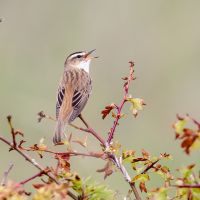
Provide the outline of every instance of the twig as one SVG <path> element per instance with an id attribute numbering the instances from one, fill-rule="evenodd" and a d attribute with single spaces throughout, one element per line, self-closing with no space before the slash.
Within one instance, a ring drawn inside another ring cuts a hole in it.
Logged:
<path id="1" fill-rule="evenodd" d="M 134 64 L 131 60 L 129 63 L 130 63 L 130 68 L 129 77 L 127 77 L 127 80 L 124 85 L 124 96 L 119 106 L 116 105 L 117 113 L 115 120 L 113 124 L 113 126 L 110 131 L 108 137 L 107 142 L 108 146 L 109 146 L 114 136 L 114 135 L 116 128 L 117 124 L 118 126 L 118 122 L 121 116 L 121 111 L 124 105 L 127 100 L 128 90 L 129 92 L 129 86 L 131 81 L 134 80 L 133 74 L 134 70 L 133 71 Z"/>
<path id="2" fill-rule="evenodd" d="M 86 153 L 73 151 L 60 152 L 50 151 L 52 150 L 47 150 L 43 149 L 45 150 L 38 150 L 41 152 L 51 153 L 57 155 L 63 155 L 78 156 L 82 156 L 91 157 L 102 158 L 105 153 L 103 152 L 90 152 Z M 29 151 L 38 151 L 36 150 L 35 150 L 23 148 L 24 150 Z"/>
<path id="3" fill-rule="evenodd" d="M 89 128 L 82 128 L 77 126 L 73 124 L 70 124 L 70 126 L 74 127 L 74 128 L 85 132 L 90 133 L 97 139 L 98 139 L 98 140 L 103 146 L 107 146 L 105 144 L 105 140 L 102 138 L 100 134 L 99 134 L 91 128 L 88 124 L 83 118 L 83 117 L 79 119 L 83 120 L 82 119 L 85 121 L 83 123 L 85 124 L 86 123 L 88 127 Z"/>
<path id="4" fill-rule="evenodd" d="M 44 118 L 49 119 L 53 121 L 56 121 L 56 119 L 51 116 L 44 113 L 44 111 L 40 111 L 38 114 L 39 118 L 38 116 L 38 122 L 42 122 L 40 121 Z"/>
<path id="5" fill-rule="evenodd" d="M 16 147 L 17 143 L 16 144 L 15 132 L 11 122 L 12 117 L 11 116 L 10 114 L 9 116 L 7 116 L 8 123 L 11 131 L 13 143 L 13 147 Z"/>
<path id="6" fill-rule="evenodd" d="M 46 173 L 44 171 L 40 171 L 40 172 L 29 178 L 22 181 L 17 184 L 22 185 L 23 185 L 32 180 L 38 177 L 40 177 Z"/>
<path id="7" fill-rule="evenodd" d="M 157 159 L 157 160 L 153 162 L 144 169 L 142 173 L 141 171 L 141 174 L 144 174 L 149 170 L 154 167 L 154 165 L 160 161 L 160 159 Z"/>
<path id="8" fill-rule="evenodd" d="M 8 174 L 9 174 L 12 169 L 14 165 L 14 164 L 11 163 L 9 166 L 9 168 L 5 171 L 1 182 L 1 186 L 5 186 L 7 183 Z"/>
<path id="9" fill-rule="evenodd" d="M 41 171 L 45 171 L 45 168 L 44 168 L 36 162 L 36 160 L 31 158 L 29 155 L 21 151 L 19 150 L 21 149 L 16 148 L 18 147 L 11 144 L 11 143 L 2 137 L 0 135 L 0 140 L 6 144 L 11 147 L 11 149 L 15 150 L 30 163 L 34 166 Z M 47 176 L 53 181 L 57 184 L 59 185 L 60 183 L 48 172 L 46 172 L 45 175 Z M 79 200 L 78 199 L 72 192 L 69 191 L 67 192 L 70 197 L 75 200 Z"/>
<path id="10" fill-rule="evenodd" d="M 172 185 L 172 187 L 185 188 L 200 188 L 200 184 L 190 185 L 186 184 L 184 185 Z"/>
<path id="11" fill-rule="evenodd" d="M 0 140 L 7 144 L 9 146 L 14 150 L 16 150 L 19 154 L 25 158 L 25 160 L 32 164 L 34 166 L 41 171 L 44 171 L 44 168 L 36 162 L 36 160 L 32 158 L 27 154 L 21 151 L 16 147 L 15 147 L 8 141 L 2 137 L 0 135 Z M 51 179 L 58 184 L 59 184 L 57 180 L 51 175 L 48 173 L 45 174 Z"/>

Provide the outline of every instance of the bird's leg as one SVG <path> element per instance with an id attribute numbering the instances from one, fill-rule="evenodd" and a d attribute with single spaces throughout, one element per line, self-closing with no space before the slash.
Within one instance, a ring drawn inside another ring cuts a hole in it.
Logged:
<path id="1" fill-rule="evenodd" d="M 74 128 L 77 129 L 81 130 L 79 129 L 81 128 L 71 123 L 69 125 Z"/>
<path id="2" fill-rule="evenodd" d="M 81 114 L 78 116 L 80 119 L 84 124 L 88 129 L 89 127 L 89 126 L 82 116 L 82 114 Z"/>

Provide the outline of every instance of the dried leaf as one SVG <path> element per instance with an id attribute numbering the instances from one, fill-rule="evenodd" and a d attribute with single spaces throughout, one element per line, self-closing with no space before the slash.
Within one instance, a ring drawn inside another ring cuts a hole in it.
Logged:
<path id="1" fill-rule="evenodd" d="M 70 155 L 66 154 L 61 154 L 63 155 L 60 154 L 58 155 L 55 156 L 55 157 L 58 161 L 58 169 L 64 170 L 66 172 L 70 172 L 70 162 L 69 164 Z"/>
<path id="2" fill-rule="evenodd" d="M 106 119 L 104 118 L 115 108 L 115 104 L 113 103 L 110 105 L 105 107 L 105 109 L 101 111 L 102 117 L 102 119 Z"/>
<path id="3" fill-rule="evenodd" d="M 40 111 L 38 114 L 39 118 L 38 116 L 38 122 L 41 122 L 42 119 L 46 117 L 45 113 L 43 112 L 45 111 Z"/>
<path id="4" fill-rule="evenodd" d="M 113 164 L 109 161 L 108 161 L 105 166 L 101 169 L 95 170 L 98 172 L 104 172 L 104 179 L 105 179 L 113 173 Z"/>
<path id="5" fill-rule="evenodd" d="M 32 184 L 34 188 L 39 189 L 45 186 L 45 184 Z"/>
<path id="6" fill-rule="evenodd" d="M 140 182 L 139 187 L 141 192 L 143 192 L 147 193 L 147 189 L 145 183 L 146 182 Z"/>
<path id="7" fill-rule="evenodd" d="M 142 154 L 144 158 L 149 159 L 150 155 L 149 154 L 146 150 L 142 149 Z"/>
<path id="8" fill-rule="evenodd" d="M 184 116 L 186 117 L 181 117 L 177 115 L 178 120 L 175 124 L 174 122 L 173 128 L 175 129 L 176 140 L 177 139 L 181 140 L 181 148 L 183 148 L 185 153 L 188 154 L 190 154 L 190 151 L 195 149 L 199 149 L 200 147 L 200 134 L 199 127 L 200 129 L 199 122 L 196 120 L 192 118 L 188 116 L 190 115 Z M 189 120 L 198 128 L 196 129 L 187 128 L 186 125 L 188 121 Z"/>

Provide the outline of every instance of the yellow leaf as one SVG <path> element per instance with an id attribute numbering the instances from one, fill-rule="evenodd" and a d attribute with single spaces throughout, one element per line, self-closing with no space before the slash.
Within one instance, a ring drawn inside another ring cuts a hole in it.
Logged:
<path id="1" fill-rule="evenodd" d="M 183 133 L 183 129 L 184 129 L 187 122 L 187 120 L 185 119 L 181 120 L 178 120 L 174 125 L 175 130 L 177 134 L 182 134 Z"/>
<path id="2" fill-rule="evenodd" d="M 134 116 L 136 117 L 138 113 L 139 110 L 143 110 L 143 106 L 147 104 L 144 103 L 144 100 L 139 98 L 127 98 L 127 102 L 128 100 L 132 105 L 130 109 L 131 109 Z"/>
<path id="3" fill-rule="evenodd" d="M 200 149 L 200 137 L 198 137 L 195 141 L 190 148 L 192 149 L 190 150 L 196 150 Z"/>
<path id="4" fill-rule="evenodd" d="M 132 180 L 132 182 L 140 181 L 141 182 L 145 182 L 149 180 L 150 179 L 148 174 L 138 174 L 140 175 L 136 175 Z"/>

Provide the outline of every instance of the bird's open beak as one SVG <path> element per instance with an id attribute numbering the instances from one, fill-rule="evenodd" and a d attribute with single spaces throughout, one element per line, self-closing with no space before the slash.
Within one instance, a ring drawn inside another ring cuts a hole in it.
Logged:
<path id="1" fill-rule="evenodd" d="M 95 56 L 90 55 L 97 49 L 94 49 L 90 51 L 85 55 L 85 58 L 88 60 L 95 58 L 99 58 Z"/>

